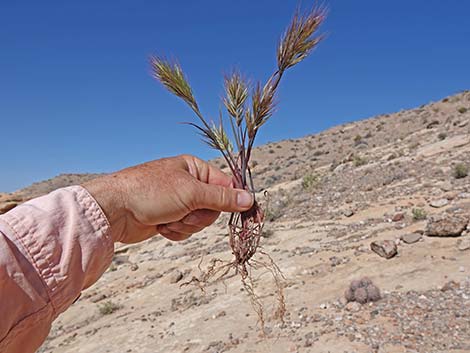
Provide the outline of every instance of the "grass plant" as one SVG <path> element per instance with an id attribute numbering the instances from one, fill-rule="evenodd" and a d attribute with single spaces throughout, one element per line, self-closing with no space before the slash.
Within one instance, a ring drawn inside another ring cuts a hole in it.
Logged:
<path id="1" fill-rule="evenodd" d="M 324 37 L 316 34 L 326 15 L 326 9 L 321 6 L 315 6 L 304 14 L 298 9 L 278 43 L 276 53 L 277 67 L 265 83 L 258 82 L 252 84 L 238 71 L 234 71 L 224 77 L 224 94 L 221 102 L 227 112 L 220 111 L 217 123 L 207 119 L 202 112 L 184 72 L 179 63 L 162 56 L 150 57 L 154 77 L 167 89 L 186 103 L 198 118 L 197 122 L 186 123 L 197 129 L 204 142 L 221 153 L 233 176 L 234 187 L 247 190 L 256 195 L 250 167 L 250 161 L 256 137 L 260 129 L 275 113 L 279 84 L 287 71 L 305 59 Z M 216 259 L 196 282 L 204 286 L 212 279 L 223 279 L 231 269 L 235 269 L 241 276 L 243 283 L 264 328 L 264 320 L 262 306 L 258 296 L 254 292 L 254 286 L 251 270 L 259 268 L 269 269 L 277 285 L 278 306 L 276 316 L 282 319 L 285 311 L 284 297 L 281 272 L 269 255 L 260 248 L 260 241 L 265 217 L 263 208 L 256 198 L 253 207 L 247 211 L 239 213 L 232 213 L 228 224 L 230 245 L 235 259 L 227 264 L 222 264 Z M 259 254 L 262 258 L 254 258 L 254 254 Z"/>

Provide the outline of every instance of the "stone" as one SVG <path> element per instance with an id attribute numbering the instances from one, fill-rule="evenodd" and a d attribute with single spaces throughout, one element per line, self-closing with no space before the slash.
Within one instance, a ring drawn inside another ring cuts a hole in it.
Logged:
<path id="1" fill-rule="evenodd" d="M 470 237 L 465 237 L 460 243 L 458 246 L 458 248 L 460 251 L 464 251 L 470 249 Z"/>
<path id="2" fill-rule="evenodd" d="M 178 283 L 183 277 L 183 273 L 181 271 L 177 270 L 173 272 L 170 278 L 170 283 Z"/>
<path id="3" fill-rule="evenodd" d="M 398 222 L 404 219 L 405 216 L 404 213 L 397 213 L 392 217 L 392 221 L 394 222 Z"/>
<path id="4" fill-rule="evenodd" d="M 428 124 L 427 124 L 426 128 L 429 129 L 431 129 L 437 126 L 438 124 L 439 126 L 439 121 L 437 120 L 433 120 L 433 121 Z"/>
<path id="5" fill-rule="evenodd" d="M 431 217 L 428 222 L 425 231 L 425 235 L 430 236 L 444 237 L 453 236 L 460 236 L 467 226 L 469 222 L 468 218 L 460 215 L 442 214 L 435 216 Z"/>
<path id="6" fill-rule="evenodd" d="M 443 198 L 441 199 L 433 200 L 430 202 L 430 206 L 436 208 L 440 208 L 445 206 L 449 204 L 449 200 L 447 198 Z"/>
<path id="7" fill-rule="evenodd" d="M 375 241 L 370 244 L 370 246 L 371 250 L 378 254 L 378 255 L 387 259 L 389 259 L 397 255 L 397 246 L 395 242 L 391 240 L 384 240 L 382 241 Z"/>
<path id="8" fill-rule="evenodd" d="M 350 217 L 354 215 L 354 211 L 350 208 L 343 210 L 343 215 L 347 217 Z"/>
<path id="9" fill-rule="evenodd" d="M 352 312 L 357 312 L 361 310 L 361 304 L 360 304 L 357 302 L 349 302 L 345 307 L 346 310 Z"/>
<path id="10" fill-rule="evenodd" d="M 400 238 L 404 243 L 408 244 L 412 244 L 417 242 L 422 238 L 422 234 L 416 233 L 409 233 L 401 236 Z"/>
<path id="11" fill-rule="evenodd" d="M 453 190 L 453 186 L 450 182 L 446 181 L 448 182 L 443 182 L 440 184 L 439 185 L 440 189 L 445 192 L 448 192 Z"/>
<path id="12" fill-rule="evenodd" d="M 450 201 L 456 199 L 459 195 L 459 193 L 455 191 L 449 191 L 444 194 L 444 198 Z"/>
<path id="13" fill-rule="evenodd" d="M 461 122 L 458 124 L 458 127 L 462 128 L 463 127 L 467 126 L 469 122 L 469 120 L 465 120 Z"/>

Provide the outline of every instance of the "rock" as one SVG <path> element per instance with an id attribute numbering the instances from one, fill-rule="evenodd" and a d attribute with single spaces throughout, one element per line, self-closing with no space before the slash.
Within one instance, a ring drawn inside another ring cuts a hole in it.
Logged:
<path id="1" fill-rule="evenodd" d="M 445 206 L 448 205 L 449 202 L 447 198 L 443 198 L 441 199 L 433 200 L 430 202 L 430 206 L 436 208 L 440 208 Z"/>
<path id="2" fill-rule="evenodd" d="M 460 236 L 467 226 L 468 222 L 468 218 L 460 215 L 441 214 L 430 218 L 426 226 L 425 235 L 430 236 L 446 237 L 447 236 Z"/>
<path id="3" fill-rule="evenodd" d="M 7 212 L 14 208 L 18 205 L 18 202 L 5 202 L 7 203 L 0 204 L 0 214 L 6 213 Z"/>
<path id="4" fill-rule="evenodd" d="M 118 266 L 129 262 L 129 255 L 117 254 L 115 254 L 113 258 L 113 261 L 114 265 Z"/>
<path id="5" fill-rule="evenodd" d="M 401 236 L 400 238 L 404 243 L 408 244 L 412 244 L 417 242 L 422 238 L 422 234 L 416 233 L 409 233 Z"/>
<path id="6" fill-rule="evenodd" d="M 458 248 L 460 251 L 464 251 L 470 249 L 470 237 L 465 237 L 460 243 L 458 246 Z"/>
<path id="7" fill-rule="evenodd" d="M 347 217 L 350 217 L 354 215 L 354 211 L 350 208 L 343 210 L 343 215 Z"/>
<path id="8" fill-rule="evenodd" d="M 183 277 L 183 273 L 181 271 L 177 270 L 173 272 L 170 278 L 170 283 L 178 283 Z"/>
<path id="9" fill-rule="evenodd" d="M 444 284 L 440 290 L 443 292 L 447 292 L 446 291 L 459 289 L 460 286 L 459 283 L 456 282 L 452 280 Z"/>
<path id="10" fill-rule="evenodd" d="M 215 319 L 226 316 L 226 312 L 223 310 L 219 312 L 218 313 L 213 315 L 212 318 Z"/>
<path id="11" fill-rule="evenodd" d="M 387 259 L 389 259 L 393 257 L 397 254 L 397 246 L 394 241 L 390 240 L 385 240 L 381 241 L 375 241 L 370 244 L 370 246 L 371 250 L 378 254 L 378 255 Z"/>
<path id="12" fill-rule="evenodd" d="M 469 122 L 469 120 L 465 120 L 461 122 L 458 124 L 458 127 L 462 128 L 463 127 L 467 126 Z"/>
<path id="13" fill-rule="evenodd" d="M 426 128 L 429 129 L 431 129 L 437 126 L 438 124 L 439 126 L 439 121 L 437 120 L 435 120 L 433 121 L 428 124 L 427 124 Z"/>
<path id="14" fill-rule="evenodd" d="M 355 148 L 363 150 L 363 149 L 367 149 L 368 147 L 368 146 L 367 142 L 363 141 L 359 142 L 356 146 L 355 144 Z"/>
<path id="15" fill-rule="evenodd" d="M 451 183 L 449 182 L 442 182 L 439 186 L 442 191 L 447 192 L 452 191 L 453 189 L 453 187 Z"/>
<path id="16" fill-rule="evenodd" d="M 357 312 L 361 310 L 361 305 L 357 302 L 349 302 L 345 307 L 346 310 L 352 312 Z"/>
<path id="17" fill-rule="evenodd" d="M 444 194 L 444 198 L 450 201 L 456 199 L 459 195 L 459 193 L 454 191 L 449 191 L 451 192 L 447 192 Z"/>
<path id="18" fill-rule="evenodd" d="M 395 214 L 392 218 L 393 223 L 394 222 L 398 222 L 404 219 L 405 216 L 404 213 L 399 213 Z"/>

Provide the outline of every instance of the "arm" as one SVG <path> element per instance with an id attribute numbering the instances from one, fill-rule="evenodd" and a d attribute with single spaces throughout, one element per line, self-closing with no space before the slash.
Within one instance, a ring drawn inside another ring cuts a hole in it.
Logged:
<path id="1" fill-rule="evenodd" d="M 107 268 L 113 256 L 113 243 L 117 241 L 131 243 L 144 240 L 158 233 L 172 240 L 183 240 L 215 221 L 221 211 L 240 211 L 248 209 L 252 203 L 251 195 L 244 191 L 232 189 L 231 178 L 197 158 L 182 156 L 147 163 L 96 179 L 83 185 L 61 189 L 21 205 L 0 217 L 0 335 L 0 351 L 7 353 L 23 353 L 34 352 L 41 344 L 49 332 L 52 321 L 72 304 L 83 289 L 93 284 Z"/>

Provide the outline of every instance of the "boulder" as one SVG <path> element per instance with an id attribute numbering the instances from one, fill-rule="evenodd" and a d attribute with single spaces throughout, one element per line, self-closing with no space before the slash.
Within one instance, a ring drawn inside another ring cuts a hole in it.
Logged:
<path id="1" fill-rule="evenodd" d="M 443 214 L 431 217 L 428 222 L 425 231 L 425 235 L 430 236 L 444 237 L 455 236 L 460 236 L 467 226 L 469 222 L 468 217 L 460 215 Z"/>
<path id="2" fill-rule="evenodd" d="M 370 246 L 371 250 L 378 254 L 378 255 L 387 259 L 389 259 L 393 257 L 397 254 L 397 246 L 395 242 L 391 240 L 385 240 L 381 241 L 375 241 L 370 244 Z"/>

